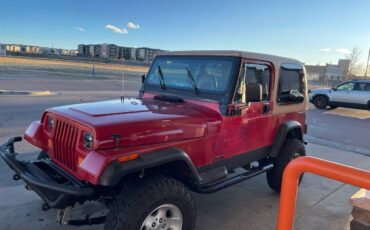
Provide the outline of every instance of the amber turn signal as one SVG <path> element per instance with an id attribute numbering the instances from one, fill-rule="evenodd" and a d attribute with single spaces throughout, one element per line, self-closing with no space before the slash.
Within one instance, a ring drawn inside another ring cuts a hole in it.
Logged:
<path id="1" fill-rule="evenodd" d="M 78 159 L 78 165 L 80 166 L 82 163 L 84 159 L 85 158 L 83 158 L 79 156 Z"/>
<path id="2" fill-rule="evenodd" d="M 139 156 L 139 154 L 138 154 L 134 153 L 136 154 L 132 154 L 125 156 L 119 157 L 118 160 L 120 163 L 126 162 L 132 160 L 137 159 Z"/>

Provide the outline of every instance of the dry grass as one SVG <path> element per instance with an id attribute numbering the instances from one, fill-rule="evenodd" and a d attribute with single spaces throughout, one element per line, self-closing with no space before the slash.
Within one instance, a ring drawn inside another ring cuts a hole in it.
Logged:
<path id="1" fill-rule="evenodd" d="M 0 57 L 0 64 L 7 64 L 26 65 L 30 65 L 53 66 L 57 66 L 80 67 L 86 67 L 90 68 L 94 65 L 97 68 L 105 69 L 110 70 L 130 71 L 135 72 L 147 72 L 148 68 L 149 67 L 135 66 L 116 64 L 93 63 L 83 62 L 79 62 L 64 60 L 53 60 L 33 58 L 13 57 Z"/>

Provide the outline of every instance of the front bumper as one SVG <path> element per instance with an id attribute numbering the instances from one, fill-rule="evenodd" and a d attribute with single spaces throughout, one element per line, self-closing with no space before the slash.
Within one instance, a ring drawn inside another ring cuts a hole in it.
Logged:
<path id="1" fill-rule="evenodd" d="M 67 207 L 77 202 L 81 203 L 92 198 L 94 194 L 94 189 L 89 185 L 78 180 L 64 171 L 51 161 L 47 159 L 42 160 L 25 162 L 16 159 L 17 152 L 16 154 L 14 147 L 14 143 L 22 140 L 22 137 L 15 137 L 10 139 L 4 144 L 0 146 L 0 156 L 16 174 L 12 178 L 16 180 L 21 179 L 26 182 L 26 187 L 36 192 L 45 202 L 43 209 L 54 208 L 59 208 L 59 209 Z"/>
<path id="2" fill-rule="evenodd" d="M 313 103 L 313 94 L 311 93 L 308 94 L 309 98 L 309 102 L 312 103 Z"/>

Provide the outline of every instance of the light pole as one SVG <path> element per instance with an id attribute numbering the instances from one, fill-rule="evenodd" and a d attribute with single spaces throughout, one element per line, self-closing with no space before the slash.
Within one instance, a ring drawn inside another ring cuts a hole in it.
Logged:
<path id="1" fill-rule="evenodd" d="M 370 47 L 369 49 L 368 57 L 367 61 L 365 73 L 365 81 L 367 79 L 368 67 L 369 67 L 370 53 Z"/>

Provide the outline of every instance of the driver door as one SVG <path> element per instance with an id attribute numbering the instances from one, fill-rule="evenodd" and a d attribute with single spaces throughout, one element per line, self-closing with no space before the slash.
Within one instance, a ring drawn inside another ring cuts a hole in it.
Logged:
<path id="1" fill-rule="evenodd" d="M 351 82 L 350 82 L 339 85 L 336 89 L 337 90 L 332 91 L 330 98 L 330 99 L 332 102 L 343 103 L 351 103 L 352 101 L 352 96 L 355 83 Z"/>
<path id="2" fill-rule="evenodd" d="M 248 102 L 248 93 L 246 93 L 246 106 L 240 110 L 237 114 L 233 114 L 227 117 L 227 144 L 225 153 L 225 157 L 227 158 L 235 156 L 244 157 L 249 157 L 253 158 L 253 154 L 259 155 L 259 151 L 268 151 L 267 149 L 272 143 L 270 138 L 272 124 L 271 99 L 270 95 L 271 91 L 271 82 L 273 82 L 272 67 L 269 63 L 260 62 L 252 62 L 246 61 L 243 65 L 234 97 L 233 103 L 238 103 L 243 101 L 243 96 L 242 92 L 246 84 L 261 84 L 262 88 L 262 101 L 253 101 Z"/>

